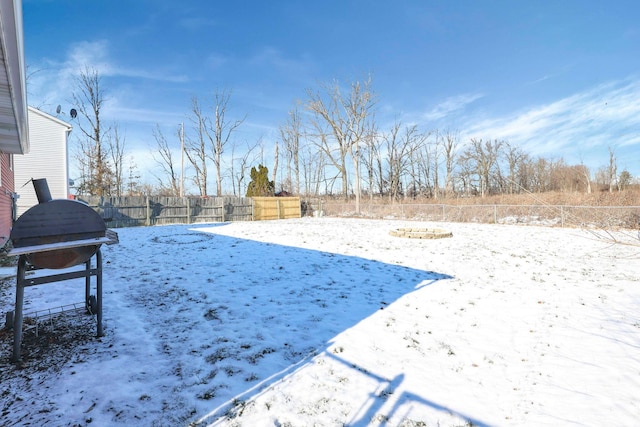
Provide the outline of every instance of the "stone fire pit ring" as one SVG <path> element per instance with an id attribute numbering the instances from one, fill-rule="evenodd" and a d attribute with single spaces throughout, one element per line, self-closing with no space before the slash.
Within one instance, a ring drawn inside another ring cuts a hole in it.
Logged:
<path id="1" fill-rule="evenodd" d="M 412 228 L 400 228 L 390 231 L 391 236 L 407 238 L 422 239 L 436 239 L 452 237 L 452 233 L 448 231 L 443 229 L 433 228 Z"/>

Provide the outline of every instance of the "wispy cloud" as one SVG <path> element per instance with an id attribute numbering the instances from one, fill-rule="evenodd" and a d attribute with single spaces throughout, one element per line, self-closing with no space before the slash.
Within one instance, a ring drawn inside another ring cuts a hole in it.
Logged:
<path id="1" fill-rule="evenodd" d="M 88 66 L 97 70 L 103 75 L 111 75 L 113 71 L 113 66 L 108 58 L 108 41 L 85 42 L 73 44 L 63 58 L 45 58 L 40 63 L 30 64 L 30 69 L 34 72 L 27 78 L 27 87 L 30 105 L 45 109 L 67 101 L 71 98 L 75 85 L 75 76 Z"/>
<path id="2" fill-rule="evenodd" d="M 155 124 L 162 123 L 169 123 L 177 125 L 184 120 L 184 113 L 179 111 L 164 111 L 155 109 L 143 108 L 133 108 L 122 105 L 118 98 L 110 97 L 105 105 L 105 111 L 104 115 L 106 120 L 115 122 L 124 120 L 128 123 L 134 123 L 148 125 L 148 130 L 152 129 Z"/>
<path id="3" fill-rule="evenodd" d="M 111 57 L 109 50 L 110 46 L 107 40 L 100 40 L 98 41 L 88 41 L 80 42 L 72 46 L 67 58 L 62 69 L 72 74 L 77 73 L 87 67 L 97 70 L 102 76 L 109 77 L 123 77 L 138 78 L 170 82 L 186 82 L 188 78 L 184 75 L 175 75 L 161 72 L 156 70 L 152 72 L 147 69 L 134 68 L 115 63 Z"/>
<path id="4" fill-rule="evenodd" d="M 422 119 L 430 121 L 436 121 L 444 118 L 454 112 L 463 110 L 466 106 L 483 97 L 483 95 L 479 93 L 472 93 L 470 94 L 463 94 L 447 98 L 442 102 L 437 105 L 431 110 L 423 114 Z"/>
<path id="5" fill-rule="evenodd" d="M 552 77 L 548 75 L 545 75 L 541 77 L 525 84 L 530 85 L 534 85 L 545 81 L 550 79 Z"/>
<path id="6" fill-rule="evenodd" d="M 640 80 L 630 79 L 604 83 L 593 88 L 555 102 L 503 117 L 483 120 L 467 125 L 464 133 L 466 137 L 479 137 L 491 139 L 505 139 L 518 145 L 534 155 L 554 155 L 561 156 L 565 153 L 575 153 L 581 150 L 602 146 L 627 146 L 640 144 Z"/>
<path id="7" fill-rule="evenodd" d="M 72 45 L 63 66 L 66 71 L 76 72 L 88 66 L 96 69 L 102 74 L 111 74 L 113 67 L 108 58 L 109 54 L 109 45 L 107 40 L 100 40 L 98 41 L 83 41 Z"/>
<path id="8" fill-rule="evenodd" d="M 73 92 L 77 90 L 76 76 L 87 68 L 96 70 L 104 78 L 125 78 L 151 80 L 178 83 L 188 82 L 187 76 L 167 73 L 152 68 L 146 69 L 131 67 L 117 63 L 111 56 L 109 42 L 104 40 L 96 41 L 82 41 L 71 46 L 62 59 L 47 59 L 41 63 L 33 65 L 34 73 L 28 80 L 28 89 L 29 103 L 46 111 L 53 110 L 56 105 L 70 102 Z M 125 92 L 119 90 L 119 83 L 115 80 L 109 83 L 110 97 L 117 97 Z M 118 99 L 113 100 L 117 105 Z"/>

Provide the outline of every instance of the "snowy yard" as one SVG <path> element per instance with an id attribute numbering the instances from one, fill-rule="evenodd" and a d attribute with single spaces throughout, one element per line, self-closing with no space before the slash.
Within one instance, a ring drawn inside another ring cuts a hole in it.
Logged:
<path id="1" fill-rule="evenodd" d="M 640 246 L 631 232 L 612 235 L 633 244 L 611 244 L 608 234 L 583 230 L 520 226 L 322 218 L 304 218 L 295 220 L 119 229 L 120 245 L 104 246 L 104 337 L 96 339 L 94 318 L 79 313 L 62 315 L 25 333 L 22 367 L 10 364 L 12 333 L 0 332 L 1 425 L 96 426 L 362 426 L 371 425 L 408 426 L 637 425 L 640 407 Z M 25 290 L 25 312 L 82 301 L 83 280 L 30 287 Z M 389 231 L 402 227 L 438 227 L 453 232 L 451 239 L 423 240 L 390 236 Z M 13 278 L 0 284 L 0 315 L 13 309 L 15 287 Z"/>

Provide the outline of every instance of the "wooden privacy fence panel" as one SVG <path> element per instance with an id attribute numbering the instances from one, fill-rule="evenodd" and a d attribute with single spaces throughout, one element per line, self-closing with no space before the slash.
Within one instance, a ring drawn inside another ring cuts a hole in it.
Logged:
<path id="1" fill-rule="evenodd" d="M 253 220 L 253 200 L 249 197 L 228 197 L 229 202 L 224 204 L 224 211 L 225 221 L 249 221 Z"/>
<path id="2" fill-rule="evenodd" d="M 241 221 L 251 221 L 253 209 L 251 198 L 241 197 L 209 197 L 205 198 L 195 197 L 132 196 L 115 197 L 82 196 L 77 199 L 86 203 L 108 221 L 109 227 L 119 227 L 183 223 L 186 224 L 208 222 Z"/>
<path id="3" fill-rule="evenodd" d="M 299 197 L 253 197 L 254 207 L 254 220 L 269 220 L 278 219 L 301 218 L 301 206 Z"/>

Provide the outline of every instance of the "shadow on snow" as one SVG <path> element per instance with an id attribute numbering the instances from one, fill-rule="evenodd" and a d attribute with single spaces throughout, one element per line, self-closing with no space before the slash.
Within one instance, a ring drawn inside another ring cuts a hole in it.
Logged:
<path id="1" fill-rule="evenodd" d="M 326 350 L 332 338 L 394 302 L 405 294 L 451 276 L 362 258 L 219 235 L 208 224 L 209 232 L 200 231 L 192 226 L 170 226 L 154 228 L 153 234 L 141 229 L 130 229 L 122 235 L 119 246 L 107 249 L 105 275 L 105 308 L 106 332 L 118 340 L 126 339 L 144 341 L 155 347 L 158 359 L 145 369 L 163 377 L 172 401 L 164 401 L 161 415 L 152 408 L 146 415 L 157 414 L 163 422 L 206 424 L 224 416 L 238 399 L 248 400 L 322 352 L 336 358 Z M 402 397 L 446 412 L 456 412 L 413 394 Z M 386 379 L 379 377 L 380 382 L 394 389 L 404 378 Z M 134 315 L 143 327 L 137 331 L 131 330 L 127 324 Z M 365 415 L 370 415 L 379 403 L 374 401 Z M 478 420 L 472 420 L 475 425 L 483 425 Z"/>
<path id="2" fill-rule="evenodd" d="M 198 424 L 211 422 L 222 416 L 241 395 L 244 401 L 264 389 L 326 348 L 328 341 L 408 293 L 451 276 L 356 257 L 230 237 L 186 227 L 166 227 L 166 233 L 156 234 L 149 244 L 158 246 L 153 251 L 156 262 L 167 257 L 172 262 L 161 262 L 157 274 L 163 278 L 161 286 L 154 289 L 143 285 L 130 287 L 148 314 L 147 320 L 158 325 L 154 332 L 158 341 L 157 345 L 175 365 L 172 371 L 176 382 L 190 389 L 198 403 L 195 409 Z M 150 251 L 138 242 L 132 250 Z M 192 378 L 202 378 L 199 383 L 193 383 Z M 156 301 L 143 302 L 144 298 L 151 298 Z M 128 257 L 137 258 L 133 252 Z"/>

